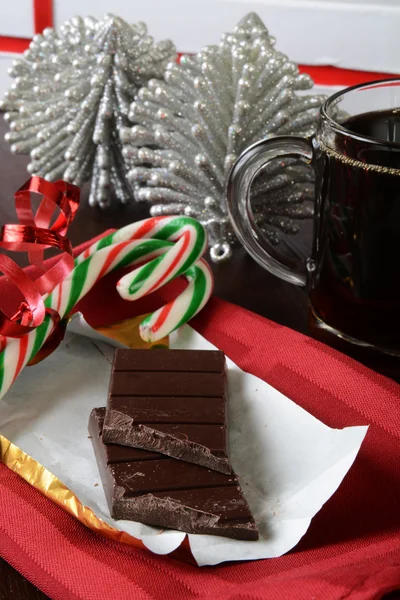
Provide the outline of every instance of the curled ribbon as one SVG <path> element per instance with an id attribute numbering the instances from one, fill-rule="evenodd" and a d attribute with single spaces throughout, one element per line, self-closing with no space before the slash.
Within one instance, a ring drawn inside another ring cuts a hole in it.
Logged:
<path id="1" fill-rule="evenodd" d="M 57 328 L 61 320 L 55 311 L 45 308 L 42 295 L 50 293 L 56 285 L 63 281 L 74 266 L 71 243 L 66 236 L 69 226 L 73 220 L 79 205 L 80 189 L 74 185 L 61 181 L 52 183 L 33 175 L 15 194 L 15 203 L 19 224 L 10 224 L 3 226 L 0 232 L 0 248 L 10 251 L 28 252 L 30 264 L 36 266 L 42 274 L 35 280 L 31 280 L 23 270 L 14 261 L 4 254 L 0 254 L 0 271 L 13 283 L 24 299 L 11 317 L 0 308 L 0 350 L 6 337 L 21 337 L 40 325 L 48 312 L 53 320 L 53 328 Z M 62 252 L 54 266 L 47 270 L 44 263 L 44 251 L 49 248 L 56 248 Z M 41 195 L 42 199 L 35 213 L 32 208 L 32 193 Z M 57 209 L 59 214 L 54 216 Z"/>

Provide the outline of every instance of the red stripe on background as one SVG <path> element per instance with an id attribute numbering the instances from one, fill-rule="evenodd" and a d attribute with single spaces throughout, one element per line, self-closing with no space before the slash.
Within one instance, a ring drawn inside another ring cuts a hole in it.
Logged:
<path id="1" fill-rule="evenodd" d="M 323 85 L 328 85 L 349 86 L 370 81 L 380 80 L 400 76 L 400 74 L 396 74 L 355 70 L 327 66 L 299 65 L 300 72 L 310 74 L 316 84 Z M 52 0 L 36 0 L 34 4 L 35 32 L 40 32 L 46 27 L 53 26 Z M 21 53 L 29 47 L 30 40 L 29 39 L 6 36 L 0 36 L 0 52 Z M 178 62 L 182 55 L 180 52 L 177 57 Z"/>
<path id="2" fill-rule="evenodd" d="M 301 73 L 308 73 L 313 79 L 315 84 L 324 85 L 350 86 L 370 81 L 380 80 L 400 76 L 395 74 L 373 72 L 344 69 L 330 66 L 321 66 L 299 65 L 299 69 Z"/>
<path id="3" fill-rule="evenodd" d="M 372 85 L 368 86 L 368 89 L 378 89 L 388 87 L 397 87 L 399 86 L 399 82 L 398 81 L 394 81 L 392 82 L 387 82 L 377 83 L 376 85 Z"/>
<path id="4" fill-rule="evenodd" d="M 48 27 L 53 27 L 53 4 L 52 0 L 33 0 L 34 27 L 35 33 L 42 33 L 43 30 Z"/>
<path id="5" fill-rule="evenodd" d="M 34 32 L 36 33 L 40 33 L 47 27 L 53 27 L 53 4 L 52 0 L 33 0 Z M 31 39 L 8 36 L 0 36 L 0 52 L 23 53 L 29 46 Z"/>
<path id="6" fill-rule="evenodd" d="M 6 36 L 0 36 L 0 52 L 23 53 L 29 46 L 31 40 L 24 38 L 18 38 Z"/>
<path id="7" fill-rule="evenodd" d="M 378 72 L 373 72 L 340 68 L 327 65 L 318 66 L 310 65 L 299 65 L 299 69 L 301 73 L 308 73 L 313 79 L 316 84 L 325 85 L 350 86 L 365 82 L 385 79 L 393 77 L 399 77 L 400 74 L 394 74 Z M 178 53 L 177 58 L 178 63 L 183 53 Z"/>

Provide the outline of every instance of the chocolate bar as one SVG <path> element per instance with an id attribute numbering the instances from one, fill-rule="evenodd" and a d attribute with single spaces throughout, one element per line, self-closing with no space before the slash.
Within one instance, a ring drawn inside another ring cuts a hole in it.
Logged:
<path id="1" fill-rule="evenodd" d="M 226 475 L 194 464 L 178 460 L 152 452 L 125 447 L 122 455 L 118 445 L 103 443 L 102 432 L 105 409 L 98 408 L 92 411 L 89 422 L 89 429 L 112 518 L 132 520 L 154 526 L 176 529 L 189 533 L 209 534 L 244 540 L 258 540 L 258 531 L 235 474 Z"/>
<path id="2" fill-rule="evenodd" d="M 142 350 L 120 350 L 115 352 L 103 433 L 104 443 L 114 443 L 162 453 L 174 458 L 197 464 L 227 474 L 231 471 L 227 451 L 226 410 L 225 388 L 226 384 L 224 354 L 218 351 Z"/>

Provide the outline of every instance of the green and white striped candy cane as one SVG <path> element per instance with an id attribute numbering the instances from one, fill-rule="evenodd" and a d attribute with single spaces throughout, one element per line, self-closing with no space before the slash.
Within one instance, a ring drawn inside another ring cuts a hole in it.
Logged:
<path id="1" fill-rule="evenodd" d="M 156 341 L 167 335 L 186 322 L 199 312 L 211 296 L 213 285 L 212 273 L 206 262 L 201 257 L 208 245 L 204 228 L 193 218 L 168 216 L 148 219 L 125 227 L 101 239 L 89 247 L 75 259 L 75 267 L 63 282 L 59 284 L 45 300 L 45 306 L 56 311 L 63 318 L 70 314 L 74 307 L 92 288 L 99 279 L 111 271 L 145 262 L 119 280 L 117 289 L 122 298 L 133 301 L 149 294 L 180 275 L 184 275 L 189 283 L 185 290 L 175 299 L 144 320 L 140 326 L 141 337 L 147 341 Z M 39 351 L 52 332 L 53 322 L 48 314 L 41 325 L 28 334 L 20 338 L 7 338 L 5 348 L 0 354 L 0 398 L 5 394 L 23 368 Z"/>

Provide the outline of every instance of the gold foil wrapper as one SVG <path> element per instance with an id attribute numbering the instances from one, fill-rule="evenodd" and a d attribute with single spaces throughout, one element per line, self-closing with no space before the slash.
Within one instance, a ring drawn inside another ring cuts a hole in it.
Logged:
<path id="1" fill-rule="evenodd" d="M 144 544 L 138 539 L 109 525 L 97 517 L 90 508 L 82 504 L 75 494 L 64 485 L 60 479 L 2 435 L 0 435 L 0 460 L 9 468 L 63 509 L 80 521 L 83 525 L 100 534 L 115 541 L 133 545 L 139 548 L 145 548 Z M 95 328 L 98 332 L 105 336 L 118 341 L 131 348 L 149 349 L 154 348 L 169 348 L 169 339 L 165 338 L 157 343 L 147 343 L 140 339 L 138 325 L 147 315 L 142 315 L 113 325 Z M 184 560 L 190 560 L 190 552 L 188 544 L 184 542 L 182 546 L 173 553 L 175 557 Z"/>
<path id="2" fill-rule="evenodd" d="M 97 517 L 90 508 L 83 505 L 74 493 L 69 490 L 61 481 L 46 468 L 7 439 L 0 434 L 0 460 L 9 468 L 63 509 L 77 519 L 83 524 L 98 533 L 114 540 L 136 546 L 141 548 L 145 548 L 141 541 L 126 533 L 112 527 Z"/>
<path id="3" fill-rule="evenodd" d="M 143 341 L 139 334 L 139 325 L 147 315 L 142 315 L 113 324 L 95 328 L 95 330 L 103 335 L 121 343 L 132 349 L 169 348 L 169 341 L 168 336 L 156 342 L 150 343 Z"/>

